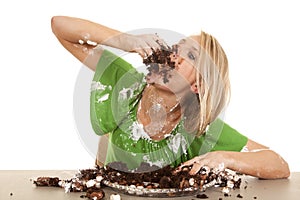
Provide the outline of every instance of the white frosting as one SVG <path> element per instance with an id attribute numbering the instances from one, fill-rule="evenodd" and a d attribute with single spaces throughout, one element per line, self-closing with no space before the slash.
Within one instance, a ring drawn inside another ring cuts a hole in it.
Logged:
<path id="1" fill-rule="evenodd" d="M 70 192 L 72 183 L 70 182 L 71 183 L 66 183 L 64 187 L 65 191 L 65 193 L 66 193 Z"/>
<path id="2" fill-rule="evenodd" d="M 120 101 L 129 99 L 133 98 L 134 94 L 135 91 L 141 89 L 141 87 L 144 85 L 137 83 L 135 83 L 128 88 L 122 88 L 124 89 L 120 90 L 118 100 Z"/>
<path id="3" fill-rule="evenodd" d="M 98 98 L 97 102 L 100 103 L 108 99 L 109 97 L 109 93 L 106 94 L 102 96 L 103 97 Z"/>
<path id="4" fill-rule="evenodd" d="M 148 134 L 144 131 L 143 125 L 135 121 L 130 128 L 131 130 L 131 137 L 134 141 L 138 141 L 140 139 L 146 139 L 151 140 L 151 139 Z"/>
<path id="5" fill-rule="evenodd" d="M 187 149 L 187 143 L 184 137 L 180 134 L 177 134 L 172 137 L 170 137 L 168 145 L 169 149 L 172 150 L 175 154 L 178 153 L 179 148 L 182 148 L 183 152 L 185 153 Z"/>
<path id="6" fill-rule="evenodd" d="M 118 194 L 111 194 L 110 196 L 110 200 L 121 200 L 121 196 Z"/>
<path id="7" fill-rule="evenodd" d="M 86 186 L 89 188 L 94 186 L 96 183 L 96 181 L 92 179 L 93 180 L 90 180 L 86 182 Z"/>
<path id="8" fill-rule="evenodd" d="M 234 182 L 230 180 L 228 180 L 227 183 L 227 187 L 232 188 L 234 188 Z"/>
<path id="9" fill-rule="evenodd" d="M 87 43 L 88 45 L 97 46 L 97 42 L 91 41 L 92 40 L 87 40 Z"/>
<path id="10" fill-rule="evenodd" d="M 101 182 L 104 178 L 101 176 L 97 176 L 96 179 L 97 182 Z"/>
<path id="11" fill-rule="evenodd" d="M 189 185 L 192 186 L 195 184 L 195 179 L 194 178 L 190 178 L 189 181 Z"/>
<path id="12" fill-rule="evenodd" d="M 92 81 L 91 86 L 91 91 L 99 90 L 102 91 L 106 89 L 107 88 L 107 85 L 104 85 L 102 84 L 98 81 Z M 109 89 L 111 89 L 111 86 L 109 86 L 108 85 Z"/>
<path id="13" fill-rule="evenodd" d="M 228 194 L 230 191 L 228 187 L 223 187 L 222 192 Z"/>
<path id="14" fill-rule="evenodd" d="M 133 93 L 133 89 L 131 88 L 123 88 L 119 93 L 119 100 L 125 100 L 132 97 Z"/>
<path id="15" fill-rule="evenodd" d="M 79 42 L 79 44 L 83 45 L 84 43 L 84 41 L 80 39 L 78 42 Z"/>
<path id="16" fill-rule="evenodd" d="M 166 164 L 166 160 L 165 162 L 163 159 L 155 161 L 154 162 L 150 161 L 150 156 L 148 155 L 144 155 L 143 158 L 144 162 L 148 163 L 150 166 L 154 166 L 153 165 L 157 166 L 161 168 Z"/>

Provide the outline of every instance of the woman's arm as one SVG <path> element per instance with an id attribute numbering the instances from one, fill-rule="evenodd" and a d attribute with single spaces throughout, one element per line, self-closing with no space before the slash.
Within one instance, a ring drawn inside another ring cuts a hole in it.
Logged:
<path id="1" fill-rule="evenodd" d="M 290 172 L 289 167 L 286 161 L 279 155 L 275 152 L 262 145 L 255 142 L 251 140 L 248 140 L 247 145 L 248 151 L 246 152 L 217 151 L 208 153 L 194 158 L 182 164 L 179 168 L 179 171 L 182 166 L 194 165 L 191 170 L 191 174 L 197 173 L 202 166 L 206 165 L 212 168 L 219 167 L 221 163 L 226 168 L 245 174 L 253 176 L 264 179 L 272 179 L 287 178 L 290 176 Z"/>
<path id="2" fill-rule="evenodd" d="M 99 44 L 111 36 L 120 34 L 120 32 L 86 20 L 71 17 L 61 16 L 54 16 L 51 20 L 51 27 L 54 34 L 62 45 L 81 62 L 86 64 L 90 68 L 95 71 L 96 63 L 87 63 L 86 59 L 93 51 L 97 44 Z M 96 57 L 100 58 L 101 54 L 101 49 Z"/>
<path id="3" fill-rule="evenodd" d="M 138 36 L 120 32 L 120 31 L 83 19 L 71 17 L 63 16 L 54 16 L 51 20 L 51 27 L 53 32 L 61 44 L 80 61 L 87 65 L 90 68 L 94 70 L 97 62 L 102 53 L 101 48 L 95 48 L 96 46 L 101 44 L 120 49 L 129 52 L 135 52 L 139 53 L 143 57 L 144 57 L 152 53 L 151 47 L 155 49 L 159 48 L 161 43 L 165 44 L 157 35 L 151 34 L 140 35 Z M 90 60 L 86 60 L 91 53 L 95 59 Z"/>

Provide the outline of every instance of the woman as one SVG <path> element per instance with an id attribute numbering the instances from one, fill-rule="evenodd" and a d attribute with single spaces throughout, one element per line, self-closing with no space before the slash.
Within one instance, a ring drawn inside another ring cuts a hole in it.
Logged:
<path id="1" fill-rule="evenodd" d="M 206 165 L 212 168 L 222 166 L 244 174 L 266 179 L 287 178 L 290 174 L 288 164 L 275 152 L 265 146 L 251 140 L 239 133 L 221 120 L 218 117 L 228 102 L 230 89 L 227 58 L 222 48 L 215 38 L 203 32 L 199 35 L 192 36 L 182 40 L 174 46 L 169 58 L 174 68 L 156 64 L 156 68 L 146 75 L 139 72 L 126 61 L 101 47 L 103 45 L 113 47 L 124 51 L 137 53 L 144 59 L 150 56 L 163 47 L 167 47 L 164 41 L 154 34 L 140 35 L 127 34 L 87 20 L 62 16 L 54 16 L 51 22 L 53 32 L 62 45 L 79 60 L 95 72 L 92 84 L 91 99 L 91 123 L 96 134 L 101 135 L 108 134 L 109 138 L 108 152 L 106 158 L 106 163 L 118 161 L 126 163 L 129 169 L 137 168 L 143 161 L 162 167 L 169 164 L 177 166 L 179 171 L 182 166 L 192 165 L 191 174 L 197 173 L 201 166 Z"/>

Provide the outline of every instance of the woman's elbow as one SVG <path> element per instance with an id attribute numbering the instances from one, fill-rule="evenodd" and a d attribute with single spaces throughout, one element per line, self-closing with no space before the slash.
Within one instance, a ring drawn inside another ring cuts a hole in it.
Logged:
<path id="1" fill-rule="evenodd" d="M 53 16 L 51 19 L 51 28 L 53 33 L 55 33 L 56 29 L 57 17 L 58 16 Z"/>
<path id="2" fill-rule="evenodd" d="M 53 33 L 57 36 L 61 26 L 62 26 L 63 22 L 65 17 L 63 16 L 53 16 L 51 19 L 51 28 Z"/>
<path id="3" fill-rule="evenodd" d="M 289 165 L 281 156 L 277 154 L 278 158 L 279 158 L 278 163 L 278 175 L 279 177 L 277 178 L 286 178 L 290 177 L 290 172 Z"/>
<path id="4" fill-rule="evenodd" d="M 282 172 L 282 178 L 289 178 L 290 176 L 290 171 L 288 163 L 286 161 L 282 161 L 285 162 L 281 165 L 283 165 L 282 169 L 283 167 Z"/>
<path id="5" fill-rule="evenodd" d="M 288 163 L 279 155 L 273 151 L 268 151 L 270 158 L 269 163 L 270 164 L 265 166 L 269 166 L 268 169 L 264 170 L 267 172 L 265 178 L 270 179 L 281 179 L 288 178 L 290 175 L 290 171 Z"/>

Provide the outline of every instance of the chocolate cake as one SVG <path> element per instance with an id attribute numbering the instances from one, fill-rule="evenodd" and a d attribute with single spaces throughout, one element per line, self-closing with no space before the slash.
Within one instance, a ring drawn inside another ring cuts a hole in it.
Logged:
<path id="1" fill-rule="evenodd" d="M 123 193 L 132 195 L 160 197 L 168 197 L 199 194 L 199 192 L 203 192 L 210 187 L 223 187 L 223 192 L 227 194 L 230 189 L 240 188 L 241 180 L 240 176 L 228 169 L 211 169 L 207 167 L 203 166 L 196 175 L 190 175 L 189 172 L 192 166 L 184 167 L 180 172 L 175 172 L 175 169 L 169 166 L 162 168 L 145 163 L 142 163 L 140 167 L 134 170 L 128 170 L 126 164 L 119 162 L 114 162 L 103 167 L 99 167 L 92 169 L 87 169 L 81 170 L 72 178 L 68 180 L 61 180 L 57 177 L 39 177 L 33 183 L 38 186 L 61 187 L 65 189 L 65 192 L 86 192 L 86 195 L 82 195 L 82 197 L 95 200 L 101 199 L 106 195 L 102 189 L 105 187 L 109 187 Z"/>
<path id="2" fill-rule="evenodd" d="M 177 53 L 177 47 L 175 44 L 172 48 L 168 46 L 165 46 L 161 45 L 160 48 L 155 50 L 152 47 L 152 51 L 153 53 L 147 57 L 143 59 L 143 63 L 149 68 L 147 68 L 149 72 L 148 74 L 150 77 L 152 73 L 156 74 L 160 74 L 163 78 L 164 83 L 166 83 L 170 80 L 167 79 L 170 78 L 170 74 L 168 72 L 174 69 L 175 67 L 175 63 L 171 61 L 171 54 L 173 53 Z"/>

